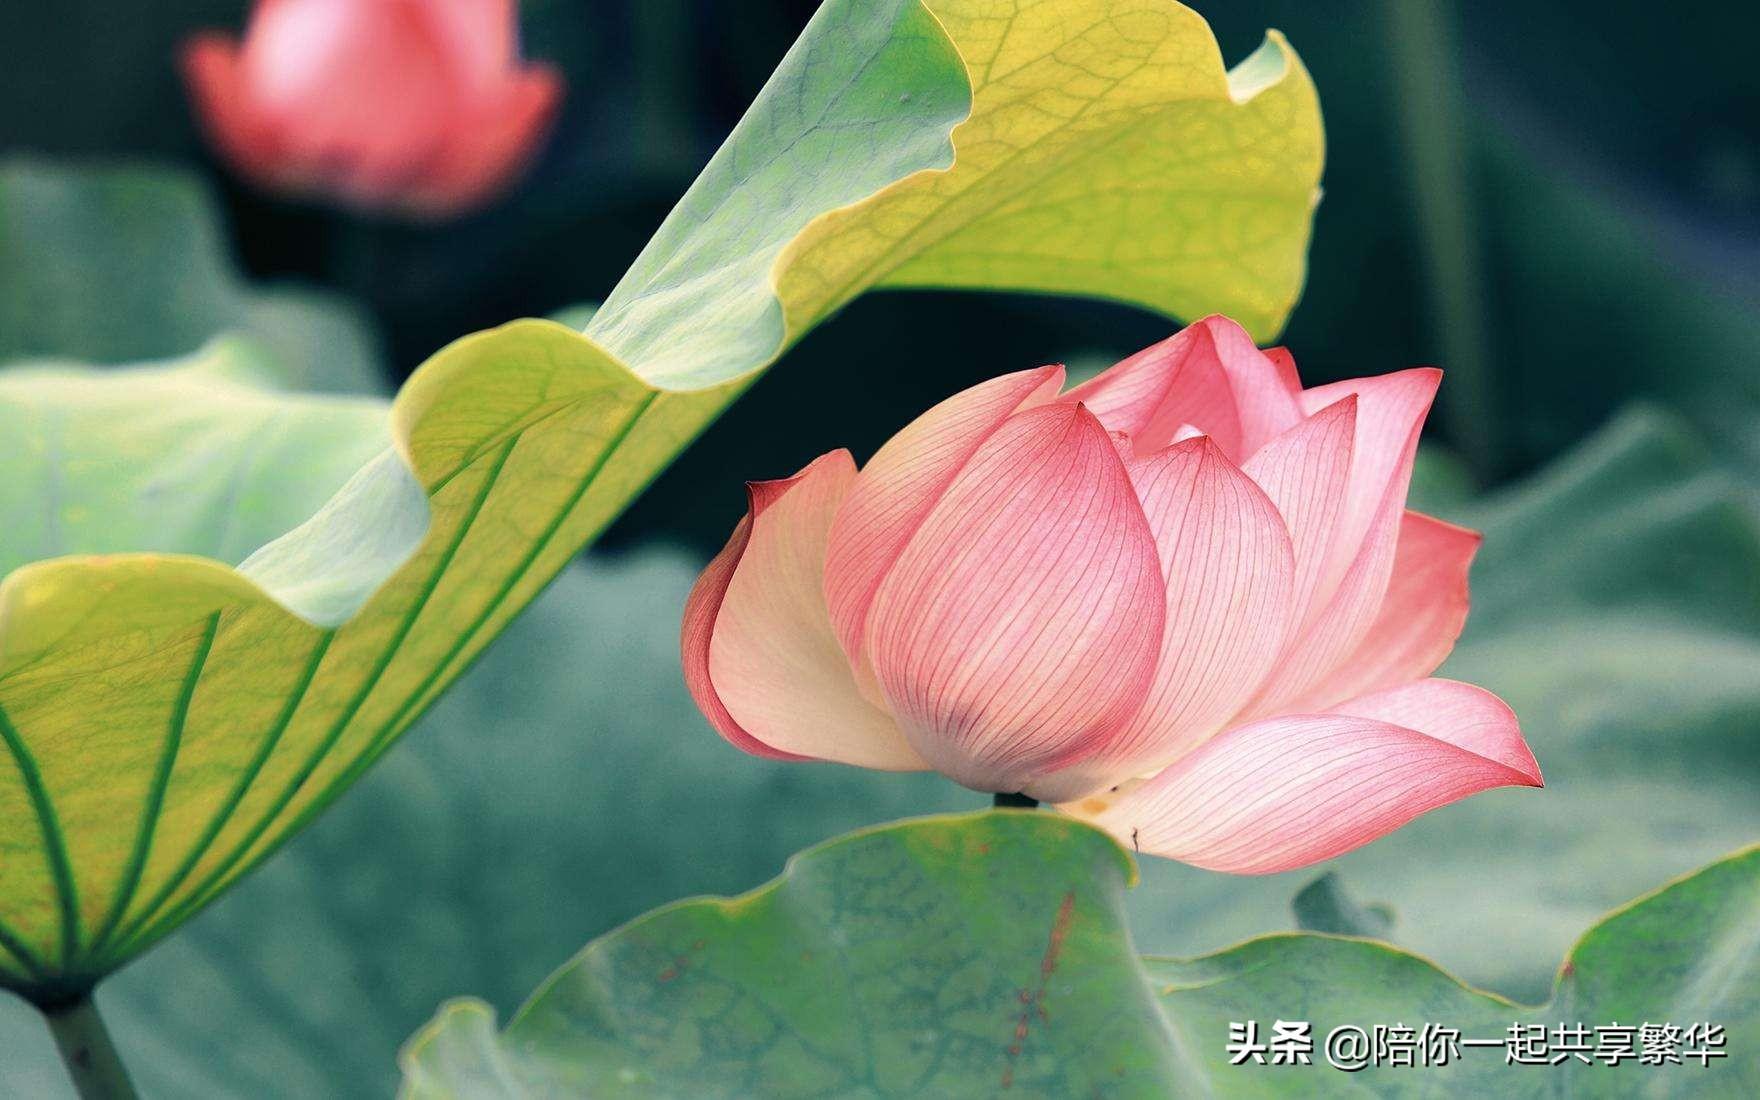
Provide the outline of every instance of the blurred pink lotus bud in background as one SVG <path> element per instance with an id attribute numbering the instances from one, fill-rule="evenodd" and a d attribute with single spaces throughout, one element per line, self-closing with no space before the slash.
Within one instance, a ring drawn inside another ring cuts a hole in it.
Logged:
<path id="1" fill-rule="evenodd" d="M 549 67 L 519 63 L 516 0 L 263 0 L 254 7 L 242 45 L 221 34 L 200 34 L 186 44 L 182 61 L 192 97 L 210 139 L 236 169 L 267 188 L 295 193 L 328 195 L 357 207 L 437 217 L 459 214 L 490 200 L 524 169 L 551 121 L 562 92 L 561 76 Z"/>
<path id="2" fill-rule="evenodd" d="M 1317 862 L 1369 842 L 1429 810 L 1495 786 L 1542 784 L 1511 709 L 1485 689 L 1429 676 L 1449 653 L 1468 613 L 1467 573 L 1480 536 L 1404 508 L 1418 437 L 1441 376 L 1426 368 L 1303 389 L 1287 352 L 1261 352 L 1234 322 L 1211 317 L 1064 394 L 1062 367 L 1001 376 L 949 398 L 895 435 L 859 473 L 848 451 L 827 453 L 791 479 L 751 484 L 749 512 L 690 594 L 681 645 L 687 683 L 698 705 L 727 740 L 756 755 L 898 770 L 934 769 L 978 791 L 1022 792 L 1101 825 L 1138 849 L 1218 870 L 1264 874 Z"/>

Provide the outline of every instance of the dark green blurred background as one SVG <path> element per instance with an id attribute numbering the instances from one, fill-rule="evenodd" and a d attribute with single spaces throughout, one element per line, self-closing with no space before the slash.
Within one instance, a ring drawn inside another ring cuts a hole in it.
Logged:
<path id="1" fill-rule="evenodd" d="M 1456 448 L 1488 484 L 1529 469 L 1575 441 L 1636 393 L 1659 396 L 1710 423 L 1723 447 L 1760 454 L 1749 407 L 1760 406 L 1760 314 L 1760 76 L 1749 55 L 1760 24 L 1760 5 L 1592 3 L 1265 0 L 1202 5 L 1230 62 L 1252 50 L 1266 26 L 1284 30 L 1315 75 L 1325 112 L 1330 151 L 1307 292 L 1285 335 L 1307 374 L 1318 379 L 1434 362 L 1450 369 L 1434 436 Z M 563 67 L 570 87 L 558 129 L 533 174 L 497 206 L 458 223 L 418 229 L 275 200 L 238 183 L 213 163 L 195 130 L 173 62 L 177 44 L 198 27 L 239 28 L 247 6 L 237 0 L 66 1 L 54 4 L 7 3 L 0 15 L 0 128 L 6 151 L 175 161 L 203 168 L 221 190 L 237 255 L 254 275 L 329 283 L 369 304 L 381 327 L 390 368 L 399 378 L 450 338 L 509 319 L 603 297 L 755 93 L 815 7 L 812 0 L 532 0 L 524 4 L 525 52 Z M 614 547 L 651 533 L 681 535 L 701 549 L 719 543 L 742 501 L 729 476 L 780 476 L 838 442 L 864 453 L 926 404 L 982 377 L 1051 360 L 1123 354 L 1167 333 L 1168 322 L 1106 305 L 915 293 L 870 296 L 809 338 L 675 466 L 610 537 Z"/>

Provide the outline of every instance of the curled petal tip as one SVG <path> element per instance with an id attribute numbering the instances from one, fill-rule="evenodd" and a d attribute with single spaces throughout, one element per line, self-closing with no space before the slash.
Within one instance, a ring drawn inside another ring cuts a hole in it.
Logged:
<path id="1" fill-rule="evenodd" d="M 682 641 L 687 685 L 703 713 L 726 739 L 751 754 L 784 759 L 823 759 L 888 770 L 917 770 L 924 766 L 889 716 L 864 699 L 833 633 L 823 597 L 824 544 L 834 515 L 855 473 L 853 458 L 842 450 L 823 455 L 791 478 L 749 483 L 751 506 L 723 553 L 706 569 L 687 605 Z"/>
<path id="2" fill-rule="evenodd" d="M 839 448 L 818 457 L 797 473 L 785 478 L 750 480 L 745 483 L 751 516 L 755 519 L 785 496 L 790 489 L 804 480 L 820 474 L 852 476 L 856 470 L 853 457 L 848 450 Z"/>
<path id="3" fill-rule="evenodd" d="M 1250 346 L 1254 346 L 1250 334 L 1234 319 L 1222 314 L 1209 314 L 1195 323 L 1208 333 L 1213 339 L 1237 337 Z"/>
<path id="4" fill-rule="evenodd" d="M 1540 766 L 1530 747 L 1518 730 L 1515 735 L 1516 741 L 1510 756 L 1505 762 L 1519 778 L 1519 783 L 1512 784 L 1540 789 L 1546 786 Z M 1516 721 L 1512 712 L 1510 719 L 1512 724 Z"/>

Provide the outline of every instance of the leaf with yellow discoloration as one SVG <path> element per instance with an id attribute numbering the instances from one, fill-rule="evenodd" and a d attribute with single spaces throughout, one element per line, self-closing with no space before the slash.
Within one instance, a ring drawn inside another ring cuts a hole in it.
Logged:
<path id="1" fill-rule="evenodd" d="M 811 321 L 876 281 L 891 286 L 997 287 L 1104 296 L 1180 316 L 1225 312 L 1266 343 L 1277 335 L 1302 289 L 1307 241 L 1322 166 L 1323 142 L 1315 91 L 1299 61 L 1278 33 L 1231 72 L 1225 71 L 1213 37 L 1196 12 L 1159 0 L 1096 4 L 1083 0 L 998 5 L 986 0 L 926 0 L 957 46 L 974 84 L 972 117 L 953 132 L 955 160 L 950 170 L 917 172 L 864 202 L 822 218 L 792 244 L 782 259 L 779 289 L 788 317 Z"/>
<path id="2" fill-rule="evenodd" d="M 0 765 L 0 861 L 0 982 L 44 1003 L 77 995 L 212 900 L 348 787 L 546 584 L 765 366 L 843 303 L 874 284 L 967 286 L 1113 297 L 1176 315 L 1229 310 L 1269 337 L 1298 293 L 1322 146 L 1313 88 L 1277 37 L 1230 75 L 1203 21 L 1170 0 L 1024 0 L 1003 6 L 955 0 L 833 0 L 820 11 L 746 116 L 581 335 L 552 322 L 522 321 L 455 342 L 415 373 L 389 409 L 359 402 L 314 408 L 234 384 L 180 397 L 173 431 L 162 416 L 112 422 L 74 451 L 60 445 L 59 425 L 90 422 L 102 389 L 150 405 L 143 377 L 98 382 L 78 369 L 0 385 L 0 407 L 18 415 L 16 470 L 31 466 L 40 486 L 77 487 L 89 513 L 39 548 L 15 529 L 0 533 Z M 313 441 L 290 460 L 240 410 L 282 408 L 265 422 Z M 168 544 L 146 536 L 165 509 L 207 519 Z M 276 480 L 303 469 L 335 496 L 320 508 Z"/>

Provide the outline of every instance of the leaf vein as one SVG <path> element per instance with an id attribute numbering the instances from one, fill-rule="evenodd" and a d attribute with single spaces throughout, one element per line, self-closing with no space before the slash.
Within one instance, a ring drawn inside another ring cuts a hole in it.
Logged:
<path id="1" fill-rule="evenodd" d="M 361 688 L 330 729 L 310 758 L 303 764 L 264 815 L 226 859 L 167 916 L 139 937 L 138 947 L 143 948 L 178 925 L 186 915 L 199 908 L 222 887 L 233 868 L 247 856 L 328 755 L 380 681 L 437 588 L 480 513 L 518 439 L 516 435 L 502 447 L 462 522 L 411 606 L 399 628 Z M 280 844 L 278 839 L 246 867 L 246 873 Z M 292 834 L 296 828 L 285 830 L 281 839 Z M 297 823 L 302 825 L 306 818 L 303 814 Z"/>
<path id="2" fill-rule="evenodd" d="M 218 836 L 260 774 L 305 697 L 336 632 L 323 633 L 314 648 L 301 678 L 295 685 L 277 719 L 265 736 L 259 748 L 242 773 L 228 797 L 178 868 L 136 918 L 120 934 L 120 943 L 114 954 L 126 955 L 131 942 L 165 904 L 210 850 Z"/>
<path id="3" fill-rule="evenodd" d="M 176 762 L 193 697 L 217 634 L 221 613 L 215 611 L 207 619 L 195 656 L 185 677 L 168 723 L 164 746 L 150 786 L 121 888 L 90 946 L 88 955 L 94 957 L 105 948 L 126 912 L 140 884 L 155 836 L 170 778 Z"/>
<path id="4" fill-rule="evenodd" d="M 5 741 L 18 767 L 42 833 L 61 911 L 62 956 L 65 961 L 78 949 L 79 917 L 76 887 L 67 850 L 67 844 L 51 799 L 33 755 L 5 710 L 0 705 L 0 739 Z M 42 964 L 21 940 L 8 933 L 0 925 L 0 942 L 28 968 L 41 972 Z"/>

